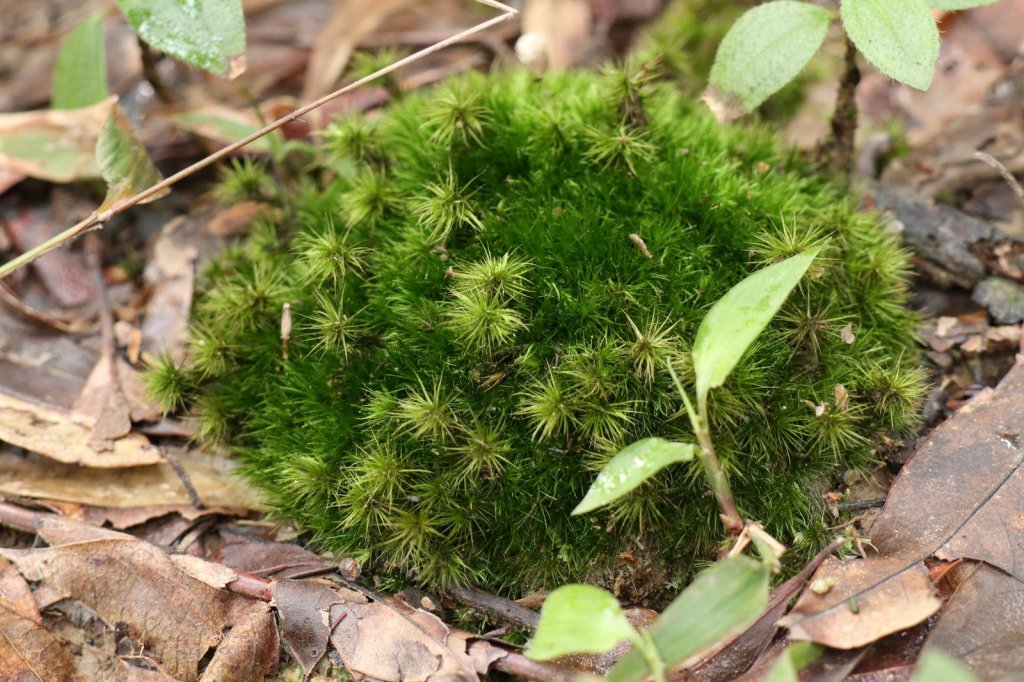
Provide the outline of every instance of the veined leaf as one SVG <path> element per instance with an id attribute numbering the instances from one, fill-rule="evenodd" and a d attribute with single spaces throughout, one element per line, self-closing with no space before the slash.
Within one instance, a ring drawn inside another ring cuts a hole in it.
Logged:
<path id="1" fill-rule="evenodd" d="M 622 641 L 635 639 L 638 635 L 623 613 L 617 600 L 608 591 L 589 585 L 575 584 L 561 587 L 552 592 L 545 600 L 537 629 L 531 644 L 525 655 L 535 660 L 548 660 L 575 653 L 604 653 Z"/>
<path id="2" fill-rule="evenodd" d="M 792 290 L 804 275 L 817 253 L 817 249 L 813 249 L 757 271 L 732 288 L 710 310 L 700 325 L 693 345 L 693 355 L 698 403 L 704 406 L 708 391 L 722 385 L 747 350 L 776 314 Z"/>
<path id="3" fill-rule="evenodd" d="M 102 175 L 108 186 L 106 198 L 98 211 L 102 211 L 160 181 L 161 177 L 151 160 L 145 148 L 137 139 L 131 125 L 120 108 L 115 105 L 103 127 L 96 148 L 96 154 Z M 149 202 L 166 195 L 166 191 L 161 194 L 150 197 Z"/>
<path id="4" fill-rule="evenodd" d="M 732 27 L 719 46 L 710 76 L 710 85 L 704 96 L 704 100 L 720 120 L 728 120 L 751 111 L 797 76 L 821 45 L 826 35 L 832 14 L 824 8 L 794 0 L 777 0 L 757 6 L 746 12 Z"/>
<path id="5" fill-rule="evenodd" d="M 999 0 L 928 0 L 931 8 L 947 10 L 963 10 L 993 4 Z"/>
<path id="6" fill-rule="evenodd" d="M 102 29 L 102 14 L 96 13 L 86 18 L 70 33 L 61 46 L 53 76 L 51 102 L 51 109 L 74 109 L 93 105 L 106 99 L 108 95 L 105 54 Z"/>
<path id="7" fill-rule="evenodd" d="M 670 668 L 728 636 L 738 632 L 751 623 L 760 615 L 768 600 L 769 573 L 763 565 L 747 557 L 739 556 L 723 560 L 699 574 L 692 584 L 675 599 L 651 627 L 648 632 L 665 665 Z M 640 653 L 634 650 L 625 655 L 609 673 L 609 682 L 638 682 L 648 675 L 646 663 Z"/>
<path id="8" fill-rule="evenodd" d="M 978 678 L 967 668 L 951 655 L 935 647 L 926 647 L 919 658 L 910 682 L 977 682 Z"/>
<path id="9" fill-rule="evenodd" d="M 182 61 L 215 74 L 233 78 L 245 71 L 245 26 L 241 0 L 117 0 L 121 10 L 138 35 L 150 45 Z"/>
<path id="10" fill-rule="evenodd" d="M 573 511 L 573 516 L 589 512 L 618 499 L 639 486 L 658 471 L 672 463 L 693 460 L 697 451 L 693 444 L 672 442 L 659 438 L 647 438 L 629 445 L 617 454 L 604 466 L 585 497 Z"/>
<path id="11" fill-rule="evenodd" d="M 931 84 L 939 49 L 939 33 L 927 0 L 841 0 L 841 16 L 845 30 L 860 52 L 882 72 L 896 80 L 925 91 Z"/>

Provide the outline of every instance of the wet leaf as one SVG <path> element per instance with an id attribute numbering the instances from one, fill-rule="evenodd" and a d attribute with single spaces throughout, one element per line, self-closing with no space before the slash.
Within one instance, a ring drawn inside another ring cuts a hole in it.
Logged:
<path id="1" fill-rule="evenodd" d="M 547 597 L 542 608 L 539 624 L 525 655 L 535 660 L 545 661 L 576 653 L 603 653 L 611 649 L 624 640 L 634 640 L 638 635 L 626 618 L 617 600 L 608 592 L 595 586 L 578 584 L 564 586 L 555 590 Z"/>
<path id="2" fill-rule="evenodd" d="M 73 109 L 90 106 L 102 101 L 109 97 L 106 79 L 106 63 L 102 24 L 103 16 L 99 13 L 94 13 L 81 22 L 67 37 L 61 47 L 53 77 L 51 104 L 52 109 Z"/>
<path id="3" fill-rule="evenodd" d="M 648 631 L 667 666 L 672 667 L 723 639 L 742 630 L 758 618 L 768 601 L 769 572 L 760 562 L 741 556 L 723 560 L 701 573 L 669 606 Z M 646 665 L 638 653 L 634 651 L 626 655 L 609 673 L 610 682 L 637 681 L 643 679 L 647 673 Z"/>
<path id="4" fill-rule="evenodd" d="M 843 0 L 840 6 L 841 17 L 847 34 L 861 53 L 881 71 L 896 80 L 921 90 L 927 90 L 931 83 L 939 50 L 939 32 L 926 0 Z"/>
<path id="5" fill-rule="evenodd" d="M 102 176 L 108 186 L 107 194 L 98 211 L 103 211 L 149 187 L 160 181 L 161 177 L 152 162 L 145 148 L 136 137 L 131 125 L 119 106 L 114 106 L 101 131 L 96 149 L 96 153 Z M 170 190 L 165 190 L 147 199 L 147 202 L 156 200 L 166 195 Z"/>
<path id="6" fill-rule="evenodd" d="M 35 111 L 0 115 L 0 169 L 51 182 L 63 183 L 100 177 L 100 169 L 96 162 L 96 146 L 102 129 L 115 102 L 114 97 L 89 107 L 67 111 Z"/>
<path id="7" fill-rule="evenodd" d="M 744 279 L 717 301 L 704 318 L 698 330 L 693 347 L 693 359 L 696 376 L 698 402 L 704 405 L 708 391 L 722 385 L 745 353 L 779 310 L 789 294 L 806 272 L 818 251 L 814 249 L 761 269 Z"/>
<path id="8" fill-rule="evenodd" d="M 974 682 L 978 679 L 965 666 L 952 656 L 938 649 L 925 649 L 917 663 L 910 682 Z M 1019 669 L 1012 672 L 1020 673 Z"/>
<path id="9" fill-rule="evenodd" d="M 622 497 L 639 486 L 660 470 L 672 463 L 692 461 L 696 455 L 696 448 L 693 444 L 672 442 L 659 438 L 647 438 L 631 444 L 618 453 L 604 466 L 584 498 L 573 511 L 573 515 L 583 514 L 597 509 Z"/>
<path id="10" fill-rule="evenodd" d="M 703 98 L 720 121 L 730 120 L 754 109 L 798 75 L 824 41 L 832 15 L 828 10 L 808 3 L 794 0 L 774 0 L 750 9 L 734 24 L 720 44 L 710 75 L 710 85 Z"/>
<path id="11" fill-rule="evenodd" d="M 40 405 L 0 392 L 0 440 L 65 463 L 82 465 L 90 467 L 130 467 L 162 462 L 162 455 L 142 434 L 132 433 L 112 441 L 110 449 L 98 449 L 92 444 L 93 436 L 91 428 L 75 422 L 69 414 L 53 408 Z"/>
<path id="12" fill-rule="evenodd" d="M 241 0 L 118 0 L 118 4 L 129 23 L 144 41 L 165 53 L 192 65 L 218 75 L 234 78 L 245 71 L 245 25 Z"/>
<path id="13" fill-rule="evenodd" d="M 931 651 L 939 650 L 958 659 L 961 663 L 988 679 L 1012 679 L 1024 669 L 1024 642 L 1019 633 L 1024 632 L 1024 583 L 998 569 L 982 564 L 963 582 L 944 607 L 926 642 L 922 661 Z M 954 680 L 949 677 L 932 679 Z"/>

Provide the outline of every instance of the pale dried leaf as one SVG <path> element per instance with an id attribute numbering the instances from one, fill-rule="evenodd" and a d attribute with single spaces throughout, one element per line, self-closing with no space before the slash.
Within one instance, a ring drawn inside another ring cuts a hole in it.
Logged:
<path id="1" fill-rule="evenodd" d="M 73 418 L 78 422 L 91 428 L 92 432 L 91 445 L 99 450 L 104 451 L 112 448 L 114 440 L 124 437 L 131 432 L 131 410 L 109 355 L 104 354 L 100 357 L 73 406 Z"/>
<path id="2" fill-rule="evenodd" d="M 197 580 L 217 589 L 222 589 L 232 582 L 238 579 L 237 573 L 229 568 L 192 555 L 182 554 L 173 554 L 169 557 L 179 568 Z"/>
<path id="3" fill-rule="evenodd" d="M 144 312 L 144 320 L 141 328 L 143 349 L 154 355 L 166 353 L 179 362 L 185 359 L 188 325 L 193 296 L 194 282 L 194 263 L 200 254 L 192 238 L 197 227 L 182 216 L 167 223 L 153 244 L 152 251 L 145 273 L 145 280 L 151 285 L 152 291 Z"/>
<path id="4" fill-rule="evenodd" d="M 50 110 L 0 114 L 0 170 L 52 182 L 62 183 L 101 177 L 95 152 L 100 133 L 117 98 L 110 98 L 93 106 L 74 110 Z"/>
<path id="5" fill-rule="evenodd" d="M 593 43 L 592 29 L 593 15 L 590 0 L 528 0 L 523 13 L 523 36 L 526 41 L 534 41 L 538 49 L 543 50 L 546 69 L 560 70 L 583 64 L 592 49 Z M 535 59 L 535 64 L 539 66 L 541 60 Z"/>
<path id="6" fill-rule="evenodd" d="M 0 605 L 22 618 L 42 625 L 42 618 L 29 586 L 13 564 L 4 559 L 0 559 Z"/>
<path id="7" fill-rule="evenodd" d="M 65 463 L 102 468 L 130 467 L 156 463 L 162 461 L 162 456 L 146 437 L 137 433 L 132 433 L 113 441 L 109 450 L 99 450 L 92 444 L 93 434 L 90 428 L 74 421 L 71 415 L 65 412 L 26 401 L 4 393 L 0 392 L 0 440 Z"/>
<path id="8" fill-rule="evenodd" d="M 69 647 L 66 642 L 47 631 L 43 626 L 12 611 L 0 601 L 0 679 L 13 682 L 63 682 L 72 680 L 73 666 Z"/>

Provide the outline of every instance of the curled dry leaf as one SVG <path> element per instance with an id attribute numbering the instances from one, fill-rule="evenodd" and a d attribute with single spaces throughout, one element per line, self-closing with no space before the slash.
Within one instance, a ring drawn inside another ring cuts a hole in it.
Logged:
<path id="1" fill-rule="evenodd" d="M 112 442 L 109 449 L 97 449 L 92 442 L 93 438 L 92 429 L 74 421 L 69 413 L 50 407 L 40 405 L 0 392 L 0 440 L 64 463 L 103 468 L 131 467 L 162 462 L 162 456 L 146 437 L 136 433 L 131 433 Z"/>
<path id="2" fill-rule="evenodd" d="M 815 575 L 816 580 L 832 579 L 834 587 L 822 596 L 808 589 L 783 623 L 790 628 L 792 638 L 807 639 L 841 649 L 854 648 L 919 623 L 936 611 L 941 603 L 935 597 L 923 562 L 933 555 L 943 560 L 970 559 L 984 561 L 1003 570 L 1019 581 L 1024 580 L 1024 514 L 1018 502 L 1024 497 L 1024 446 L 1024 412 L 1019 408 L 1024 397 L 1024 365 L 1019 364 L 1010 371 L 996 390 L 984 391 L 931 434 L 895 481 L 882 513 L 872 529 L 872 541 L 878 555 L 865 560 L 826 562 Z"/>
<path id="3" fill-rule="evenodd" d="M 53 546 L 41 549 L 22 550 L 0 549 L 0 554 L 14 563 L 26 579 L 39 582 L 56 594 L 79 601 L 94 611 L 109 625 L 123 623 L 130 637 L 152 654 L 171 675 L 185 682 L 197 681 L 199 660 L 222 641 L 225 629 L 243 620 L 253 602 L 209 586 L 183 571 L 159 549 L 127 535 L 95 528 L 61 519 L 46 519 L 38 528 L 39 534 Z"/>
<path id="4" fill-rule="evenodd" d="M 201 678 L 201 682 L 263 682 L 265 676 L 277 670 L 280 645 L 277 626 L 274 615 L 269 606 L 263 603 L 255 603 L 224 638 Z"/>

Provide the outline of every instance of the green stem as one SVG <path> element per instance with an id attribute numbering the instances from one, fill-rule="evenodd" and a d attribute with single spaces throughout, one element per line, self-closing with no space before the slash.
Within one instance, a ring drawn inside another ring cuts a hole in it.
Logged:
<path id="1" fill-rule="evenodd" d="M 640 632 L 634 631 L 635 636 L 630 638 L 635 650 L 639 653 L 644 660 L 655 682 L 667 682 L 666 667 L 654 642 L 648 631 Z"/>

